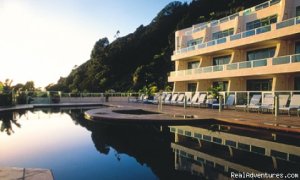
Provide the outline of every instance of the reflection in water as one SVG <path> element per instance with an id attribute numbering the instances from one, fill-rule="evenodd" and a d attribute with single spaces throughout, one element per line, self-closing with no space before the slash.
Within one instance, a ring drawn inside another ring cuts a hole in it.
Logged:
<path id="1" fill-rule="evenodd" d="M 174 166 L 176 170 L 185 171 L 210 179 L 230 179 L 231 172 L 268 173 L 299 173 L 300 165 L 300 149 L 299 144 L 300 136 L 295 134 L 290 134 L 271 132 L 263 130 L 258 130 L 236 126 L 220 125 L 213 125 L 208 126 L 197 127 L 185 126 L 171 126 L 170 130 L 174 135 L 174 142 L 170 143 L 174 152 L 175 163 Z"/>
<path id="2" fill-rule="evenodd" d="M 0 120 L 1 122 L 1 132 L 6 132 L 8 136 L 15 132 L 14 130 L 14 126 L 18 128 L 21 128 L 21 124 L 16 120 L 27 112 L 25 111 L 12 112 L 8 111 L 10 112 L 1 112 Z"/>
<path id="3" fill-rule="evenodd" d="M 104 175 L 97 176 L 96 172 L 108 163 L 104 157 L 114 157 L 108 161 L 114 161 L 125 162 L 126 166 L 130 166 L 122 158 L 132 157 L 142 166 L 149 167 L 158 179 L 230 179 L 230 172 L 249 172 L 258 173 L 260 172 L 299 173 L 300 165 L 300 135 L 296 134 L 275 132 L 225 124 L 218 124 L 218 122 L 210 121 L 204 123 L 198 126 L 162 126 L 148 124 L 144 126 L 138 125 L 116 125 L 96 123 L 85 120 L 83 116 L 84 109 L 71 109 L 65 108 L 49 109 L 39 109 L 38 112 L 43 112 L 41 116 L 56 114 L 67 114 L 72 118 L 71 125 L 65 123 L 63 127 L 68 128 L 69 138 L 74 137 L 74 139 L 67 139 L 63 141 L 64 145 L 58 144 L 60 154 L 70 154 L 75 153 L 71 160 L 81 162 L 88 158 L 86 155 L 92 153 L 90 149 L 96 149 L 96 154 L 91 157 L 85 165 L 84 169 L 79 170 L 75 168 L 68 171 L 65 169 L 73 167 L 70 165 L 62 169 L 60 164 L 56 164 L 57 167 L 52 167 L 47 164 L 42 166 L 73 173 L 78 173 L 71 178 L 80 179 L 78 175 L 83 173 L 83 171 L 95 173 L 89 175 L 89 178 L 96 179 Z M 1 127 L 1 132 L 11 135 L 21 127 L 25 129 L 30 128 L 25 124 L 29 123 L 31 116 L 27 117 L 26 111 L 1 113 L 0 119 Z M 75 123 L 77 128 L 81 126 L 88 130 L 92 134 L 85 137 L 77 131 L 71 131 Z M 77 147 L 87 148 L 80 153 L 78 148 L 71 151 L 67 144 L 72 142 Z M 61 159 L 61 157 L 54 153 L 48 153 L 49 159 Z M 91 146 L 79 146 L 88 140 L 92 140 Z M 111 169 L 107 174 L 118 174 L 118 169 Z M 20 121 L 19 118 L 25 115 L 29 121 Z M 38 126 L 45 131 L 49 130 L 48 126 Z M 66 119 L 61 118 L 57 122 L 63 123 Z M 66 138 L 66 135 L 56 137 L 61 139 Z M 47 122 L 39 121 L 42 125 Z M 30 143 L 42 143 L 38 142 L 30 141 Z M 50 136 L 48 141 L 55 137 Z M 129 176 L 124 176 L 123 179 L 129 178 Z M 35 164 L 31 158 L 30 163 Z M 54 146 L 53 151 L 58 150 Z M 54 170 L 54 175 L 58 172 Z M 56 119 L 61 116 L 55 116 Z"/>
<path id="4" fill-rule="evenodd" d="M 176 171 L 173 167 L 174 162 L 174 158 L 170 144 L 171 141 L 170 136 L 169 128 L 152 125 L 152 126 L 147 125 L 143 126 L 135 125 L 114 125 L 95 123 L 84 120 L 78 119 L 78 122 L 92 132 L 92 139 L 94 143 L 97 150 L 102 154 L 108 154 L 111 148 L 117 150 L 115 155 L 118 160 L 120 154 L 126 154 L 130 156 L 135 158 L 141 165 L 145 165 L 151 168 L 155 175 L 161 179 L 197 179 L 197 177 L 185 172 L 181 171 Z"/>

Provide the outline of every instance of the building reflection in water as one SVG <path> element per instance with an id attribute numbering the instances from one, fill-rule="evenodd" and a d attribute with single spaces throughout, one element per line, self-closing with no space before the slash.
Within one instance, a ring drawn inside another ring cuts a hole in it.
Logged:
<path id="1" fill-rule="evenodd" d="M 185 126 L 170 126 L 170 131 L 175 138 L 171 144 L 174 153 L 175 161 L 174 166 L 176 170 L 185 171 L 210 179 L 230 179 L 231 172 L 268 173 L 295 173 L 299 172 L 300 166 L 300 140 L 300 136 L 296 134 L 292 134 L 266 131 L 267 130 L 260 130 L 238 126 L 228 125 L 212 124 L 199 127 Z"/>

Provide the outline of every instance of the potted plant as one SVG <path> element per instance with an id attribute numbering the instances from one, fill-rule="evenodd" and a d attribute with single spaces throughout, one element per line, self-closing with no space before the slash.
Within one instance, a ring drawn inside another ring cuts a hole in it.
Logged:
<path id="1" fill-rule="evenodd" d="M 208 98 L 208 103 L 206 104 L 213 104 L 214 102 L 218 102 L 219 100 L 220 92 L 222 89 L 222 88 L 218 86 L 216 87 L 209 87 L 208 90 L 208 95 L 207 100 Z"/>

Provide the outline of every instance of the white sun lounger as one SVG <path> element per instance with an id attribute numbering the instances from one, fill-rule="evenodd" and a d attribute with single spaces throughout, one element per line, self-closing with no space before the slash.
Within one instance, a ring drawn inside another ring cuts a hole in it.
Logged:
<path id="1" fill-rule="evenodd" d="M 280 107 L 279 110 L 282 111 L 287 111 L 289 116 L 290 116 L 290 111 L 293 110 L 297 110 L 300 106 L 300 94 L 294 94 L 291 98 L 291 100 L 289 106 L 290 107 Z"/>

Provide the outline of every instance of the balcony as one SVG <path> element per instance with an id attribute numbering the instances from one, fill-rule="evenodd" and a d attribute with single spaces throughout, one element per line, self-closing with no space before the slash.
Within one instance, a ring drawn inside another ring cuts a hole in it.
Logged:
<path id="1" fill-rule="evenodd" d="M 236 34 L 215 40 L 189 47 L 180 49 L 176 51 L 174 51 L 174 55 L 172 56 L 172 60 L 176 60 L 187 56 L 191 56 L 198 55 L 215 51 L 217 47 L 219 50 L 232 48 L 247 44 L 250 44 L 250 42 L 257 43 L 255 42 L 265 41 L 270 39 L 274 39 L 290 35 L 296 34 L 300 32 L 300 28 L 294 32 L 289 30 L 288 28 L 291 28 L 300 24 L 300 16 L 293 18 L 278 23 L 261 27 Z M 253 38 L 256 36 L 258 38 Z M 251 38 L 249 41 L 249 36 Z M 264 36 L 258 36 L 263 35 Z"/>
<path id="2" fill-rule="evenodd" d="M 277 4 L 282 0 L 271 0 L 269 1 L 268 1 L 253 7 L 240 12 L 234 14 L 223 18 L 206 23 L 196 24 L 198 25 L 193 25 L 192 28 L 190 28 L 183 33 L 186 35 L 190 35 L 197 32 L 201 31 L 206 28 L 209 27 L 213 27 L 229 21 L 234 19 L 239 16 L 243 16 L 252 14 L 258 11 L 269 7 Z"/>
<path id="3" fill-rule="evenodd" d="M 282 73 L 299 72 L 300 70 L 300 54 L 296 54 L 294 55 L 284 56 L 280 57 L 264 59 L 255 60 L 251 61 L 245 61 L 223 65 L 211 66 L 185 70 L 175 71 L 171 72 L 169 78 L 169 82 L 190 80 L 207 79 L 211 79 L 233 77 L 247 76 L 262 75 Z"/>

